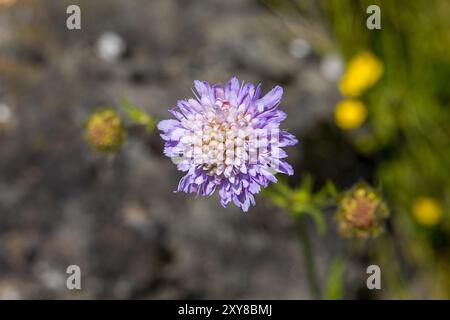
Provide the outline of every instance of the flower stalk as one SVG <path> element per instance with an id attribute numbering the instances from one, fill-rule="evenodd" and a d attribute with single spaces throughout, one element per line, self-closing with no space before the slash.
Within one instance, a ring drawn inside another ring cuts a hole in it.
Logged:
<path id="1" fill-rule="evenodd" d="M 298 232 L 300 240 L 302 245 L 304 264 L 307 278 L 310 295 L 312 299 L 321 299 L 321 293 L 315 260 L 314 255 L 314 250 L 311 241 L 307 226 L 307 222 L 306 215 L 301 215 L 297 220 Z"/>

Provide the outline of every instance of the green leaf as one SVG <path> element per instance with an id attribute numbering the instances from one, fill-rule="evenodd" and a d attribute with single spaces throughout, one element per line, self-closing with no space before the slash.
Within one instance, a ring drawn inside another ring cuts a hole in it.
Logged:
<path id="1" fill-rule="evenodd" d="M 291 200 L 292 189 L 288 186 L 286 182 L 281 179 L 280 180 L 277 184 L 272 184 L 267 188 L 262 190 L 262 194 L 266 197 L 274 204 L 277 206 L 282 207 L 286 207 L 290 204 Z"/>
<path id="2" fill-rule="evenodd" d="M 342 258 L 339 257 L 334 259 L 330 267 L 326 284 L 324 296 L 324 299 L 331 300 L 338 300 L 343 298 L 344 294 L 344 286 L 345 274 L 347 267 L 346 261 Z"/>
<path id="3" fill-rule="evenodd" d="M 269 189 L 263 190 L 262 194 L 267 198 L 274 204 L 279 207 L 287 207 L 289 202 L 289 199 L 286 197 L 282 195 L 272 188 L 267 188 Z"/>
<path id="4" fill-rule="evenodd" d="M 329 180 L 328 180 L 324 186 L 317 192 L 314 195 L 314 202 L 318 205 L 323 206 L 327 206 L 336 204 L 337 199 L 338 201 L 339 194 L 333 182 Z"/>
<path id="5" fill-rule="evenodd" d="M 156 120 L 145 112 L 130 103 L 125 97 L 121 97 L 120 99 L 120 103 L 127 116 L 131 121 L 141 125 L 145 126 L 148 132 L 153 132 L 156 126 Z"/>
<path id="6" fill-rule="evenodd" d="M 331 197 L 337 198 L 339 194 L 335 185 L 331 180 L 327 180 L 326 182 L 325 189 L 327 191 L 328 195 L 333 196 Z"/>

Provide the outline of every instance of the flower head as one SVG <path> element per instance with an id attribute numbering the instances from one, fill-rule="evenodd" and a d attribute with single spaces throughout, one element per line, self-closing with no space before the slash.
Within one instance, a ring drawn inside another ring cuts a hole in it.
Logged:
<path id="1" fill-rule="evenodd" d="M 94 112 L 89 118 L 86 123 L 85 135 L 85 139 L 92 147 L 96 151 L 101 153 L 116 152 L 120 147 L 124 141 L 125 137 L 125 131 L 120 118 L 117 112 L 111 109 L 105 109 Z"/>
<path id="2" fill-rule="evenodd" d="M 204 195 L 211 195 L 217 190 L 220 196 L 222 206 L 226 207 L 231 201 L 245 212 L 250 206 L 255 204 L 254 195 L 259 192 L 261 187 L 266 187 L 270 181 L 276 182 L 275 173 L 293 174 L 293 168 L 283 159 L 288 156 L 282 148 L 296 144 L 298 140 L 291 134 L 278 128 L 280 123 L 286 118 L 286 114 L 278 109 L 283 92 L 281 87 L 277 86 L 261 98 L 261 87 L 248 83 L 239 83 L 238 78 L 233 78 L 224 86 L 217 84 L 212 86 L 204 81 L 195 81 L 195 98 L 178 101 L 177 108 L 169 110 L 176 119 L 159 121 L 158 127 L 165 142 L 164 154 L 172 159 L 180 171 L 187 173 L 180 181 L 176 191 Z"/>
<path id="3" fill-rule="evenodd" d="M 433 198 L 429 197 L 418 197 L 413 201 L 412 208 L 412 212 L 417 222 L 422 225 L 427 226 L 432 226 L 436 225 L 439 221 L 442 215 L 442 209 L 438 201 Z"/>
<path id="4" fill-rule="evenodd" d="M 367 116 L 367 109 L 365 105 L 361 101 L 353 99 L 347 99 L 340 102 L 336 105 L 335 112 L 335 121 L 338 127 L 344 130 L 350 130 L 358 128 L 366 120 Z"/>
<path id="5" fill-rule="evenodd" d="M 369 236 L 376 236 L 382 231 L 382 220 L 388 217 L 388 210 L 386 205 L 379 194 L 371 187 L 365 183 L 359 183 L 348 191 L 344 193 L 340 201 L 337 213 L 337 218 L 339 225 L 340 232 L 343 236 L 352 237 L 352 236 L 365 238 Z"/>
<path id="6" fill-rule="evenodd" d="M 384 69 L 383 64 L 380 60 L 369 51 L 365 51 L 355 57 L 349 62 L 346 70 L 339 83 L 339 89 L 344 96 L 351 97 L 358 97 L 366 90 L 374 85 L 379 79 L 383 73 Z"/>

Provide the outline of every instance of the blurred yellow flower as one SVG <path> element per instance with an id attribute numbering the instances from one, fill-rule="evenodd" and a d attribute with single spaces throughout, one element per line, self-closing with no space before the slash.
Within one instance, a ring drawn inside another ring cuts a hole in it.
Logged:
<path id="1" fill-rule="evenodd" d="M 412 206 L 412 212 L 417 222 L 422 225 L 428 226 L 432 226 L 436 224 L 440 220 L 442 213 L 442 209 L 438 201 L 433 198 L 429 197 L 419 197 L 414 200 Z"/>
<path id="2" fill-rule="evenodd" d="M 124 141 L 125 137 L 125 131 L 120 118 L 116 111 L 109 109 L 105 109 L 96 112 L 91 115 L 87 121 L 85 135 L 85 140 L 98 152 L 117 152 Z"/>
<path id="3" fill-rule="evenodd" d="M 366 90 L 375 84 L 379 79 L 383 73 L 384 69 L 383 63 L 369 51 L 365 51 L 353 58 L 348 64 L 346 70 L 339 83 L 339 89 L 344 96 L 351 97 L 358 97 Z"/>
<path id="4" fill-rule="evenodd" d="M 344 130 L 349 130 L 357 128 L 366 120 L 367 116 L 367 109 L 365 105 L 361 101 L 353 99 L 347 99 L 340 102 L 336 105 L 335 112 L 335 119 L 336 125 L 340 128 Z"/>

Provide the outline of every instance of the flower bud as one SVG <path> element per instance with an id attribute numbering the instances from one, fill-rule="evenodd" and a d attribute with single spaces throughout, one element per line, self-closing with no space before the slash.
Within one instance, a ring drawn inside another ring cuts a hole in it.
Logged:
<path id="1" fill-rule="evenodd" d="M 86 122 L 85 139 L 95 151 L 102 153 L 110 153 L 117 152 L 125 140 L 125 131 L 120 118 L 117 112 L 111 109 L 103 109 L 92 114 Z"/>
<path id="2" fill-rule="evenodd" d="M 359 238 L 375 237 L 379 235 L 382 230 L 383 224 L 383 220 L 387 218 L 389 214 L 388 209 L 378 192 L 365 183 L 360 183 L 344 193 L 339 202 L 339 206 L 336 217 L 339 225 L 339 230 L 342 236 L 349 237 L 361 237 Z"/>

